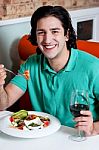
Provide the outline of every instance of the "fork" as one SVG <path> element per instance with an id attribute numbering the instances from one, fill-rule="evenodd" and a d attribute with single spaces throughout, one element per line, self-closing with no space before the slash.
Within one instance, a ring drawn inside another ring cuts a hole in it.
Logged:
<path id="1" fill-rule="evenodd" d="M 23 74 L 19 73 L 16 74 L 12 71 L 6 68 L 5 67 L 5 71 L 7 71 L 11 73 L 16 76 L 17 75 L 25 76 Z"/>

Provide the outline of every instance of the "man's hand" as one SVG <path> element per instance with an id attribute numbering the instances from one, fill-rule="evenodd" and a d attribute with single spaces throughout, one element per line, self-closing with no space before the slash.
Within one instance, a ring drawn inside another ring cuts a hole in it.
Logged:
<path id="1" fill-rule="evenodd" d="M 77 123 L 75 127 L 79 130 L 84 131 L 87 137 L 88 136 L 89 136 L 93 134 L 94 127 L 92 113 L 89 111 L 81 111 L 80 114 L 81 112 L 81 116 L 79 117 L 74 118 L 74 119 Z"/>
<path id="2" fill-rule="evenodd" d="M 4 65 L 2 64 L 0 64 L 0 87 L 1 87 L 5 84 L 6 72 L 4 68 Z"/>

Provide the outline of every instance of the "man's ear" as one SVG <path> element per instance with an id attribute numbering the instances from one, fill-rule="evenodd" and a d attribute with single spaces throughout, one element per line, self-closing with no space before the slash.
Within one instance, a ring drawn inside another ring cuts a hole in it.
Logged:
<path id="1" fill-rule="evenodd" d="M 69 30 L 68 28 L 67 33 L 65 36 L 65 41 L 68 41 L 69 39 Z"/>
<path id="2" fill-rule="evenodd" d="M 65 36 L 65 41 L 68 41 L 69 40 L 67 36 Z"/>

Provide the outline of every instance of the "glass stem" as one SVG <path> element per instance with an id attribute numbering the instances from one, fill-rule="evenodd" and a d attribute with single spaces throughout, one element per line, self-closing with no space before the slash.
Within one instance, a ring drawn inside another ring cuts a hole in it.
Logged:
<path id="1" fill-rule="evenodd" d="M 83 131 L 78 130 L 78 136 L 81 137 L 86 137 L 85 134 L 85 132 Z"/>
<path id="2" fill-rule="evenodd" d="M 83 131 L 78 130 L 78 136 L 81 137 L 82 137 L 82 133 L 81 132 Z"/>

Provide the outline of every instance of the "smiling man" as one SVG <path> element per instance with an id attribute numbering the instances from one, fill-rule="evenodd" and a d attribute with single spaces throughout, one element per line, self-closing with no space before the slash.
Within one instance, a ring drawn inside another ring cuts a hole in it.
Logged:
<path id="1" fill-rule="evenodd" d="M 66 59 L 67 61 L 68 60 L 69 54 L 69 50 L 67 50 L 66 40 L 67 42 L 68 40 L 68 30 L 66 35 L 64 35 L 64 29 L 63 29 L 61 21 L 59 19 L 52 16 L 48 16 L 50 17 L 45 17 L 41 19 L 37 22 L 37 30 L 36 28 L 37 41 L 38 45 L 42 52 L 48 59 L 49 63 L 56 72 L 57 72 L 61 69 L 66 65 Z M 60 63 L 61 60 L 65 60 L 65 61 L 63 61 Z M 45 23 L 46 21 L 46 25 Z"/>
<path id="2" fill-rule="evenodd" d="M 70 16 L 66 9 L 60 6 L 42 6 L 36 10 L 33 14 L 31 18 L 31 34 L 29 39 L 33 45 L 37 45 L 38 46 L 37 50 L 37 54 L 30 56 L 25 63 L 21 65 L 19 72 L 22 74 L 27 70 L 29 71 L 29 79 L 27 80 L 22 76 L 18 76 L 14 77 L 8 85 L 4 88 L 5 79 L 6 77 L 6 73 L 3 65 L 0 65 L 0 110 L 5 109 L 12 105 L 16 101 L 24 94 L 26 90 L 28 90 L 33 110 L 38 111 L 49 113 L 55 116 L 60 120 L 61 124 L 72 127 L 76 127 L 84 131 L 88 135 L 98 134 L 99 130 L 98 126 L 99 124 L 98 119 L 99 114 L 97 113 L 95 105 L 99 100 L 99 68 L 99 60 L 95 57 L 82 51 L 77 49 L 76 42 L 76 35 L 72 25 Z M 76 118 L 74 123 L 73 117 L 70 111 L 70 102 L 71 94 L 73 90 L 77 90 L 81 91 L 83 90 L 88 91 L 89 96 L 90 110 L 85 111 L 81 111 L 81 116 Z"/>

